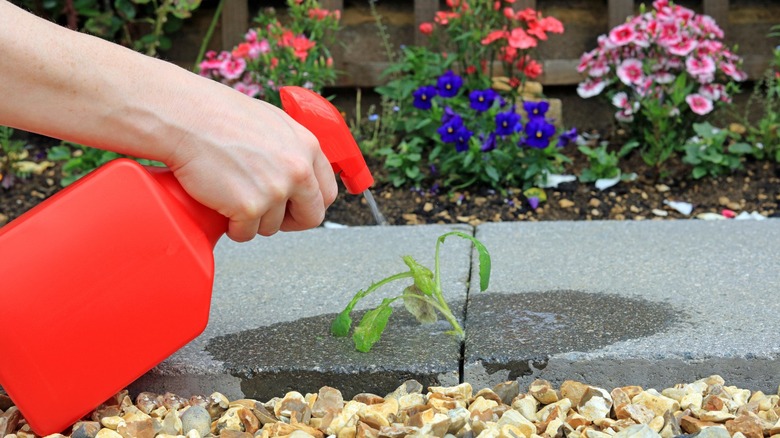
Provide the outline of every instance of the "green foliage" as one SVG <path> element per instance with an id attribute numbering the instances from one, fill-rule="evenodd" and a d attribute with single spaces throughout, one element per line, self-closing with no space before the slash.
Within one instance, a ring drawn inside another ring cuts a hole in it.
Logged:
<path id="1" fill-rule="evenodd" d="M 400 295 L 390 298 L 386 298 L 375 308 L 366 312 L 353 332 L 353 341 L 357 351 L 368 352 L 380 338 L 386 327 L 393 310 L 390 304 L 399 299 L 403 300 L 404 306 L 420 323 L 431 323 L 436 321 L 436 310 L 452 325 L 453 330 L 447 332 L 462 338 L 464 334 L 463 330 L 444 299 L 440 280 L 440 246 L 448 236 L 457 236 L 471 241 L 479 255 L 480 292 L 488 289 L 491 266 L 490 256 L 485 246 L 471 235 L 456 230 L 442 235 L 437 239 L 433 271 L 408 256 L 404 256 L 403 259 L 409 270 L 390 276 L 370 285 L 367 289 L 358 291 L 346 307 L 334 320 L 331 325 L 331 332 L 334 336 L 343 337 L 348 335 L 352 324 L 351 313 L 357 302 L 383 286 L 394 281 L 411 278 L 414 282 L 405 288 Z"/>
<path id="2" fill-rule="evenodd" d="M 630 141 L 623 146 L 619 151 L 608 150 L 608 142 L 602 142 L 597 146 L 593 148 L 586 145 L 582 145 L 578 146 L 578 150 L 588 158 L 589 163 L 589 167 L 583 170 L 579 178 L 583 182 L 593 182 L 602 179 L 610 179 L 619 177 L 622 173 L 619 164 L 620 159 L 626 156 L 629 152 L 638 147 L 638 142 L 634 141 Z"/>
<path id="3" fill-rule="evenodd" d="M 53 147 L 48 150 L 48 159 L 54 161 L 64 161 L 62 168 L 62 176 L 60 183 L 63 187 L 67 186 L 79 179 L 98 167 L 110 161 L 120 157 L 133 158 L 110 151 L 103 150 L 68 142 L 63 142 L 59 145 Z M 135 159 L 143 165 L 158 166 L 162 164 L 150 160 L 142 159 Z"/>
<path id="4" fill-rule="evenodd" d="M 547 33 L 563 33 L 563 24 L 551 17 L 544 17 L 532 8 L 513 12 L 512 1 L 477 0 L 467 3 L 455 0 L 446 2 L 451 11 L 438 11 L 432 23 L 423 23 L 419 30 L 430 38 L 426 46 L 404 47 L 399 54 L 384 44 L 390 66 L 382 73 L 387 83 L 376 88 L 382 99 L 382 114 L 372 119 L 379 124 L 355 123 L 352 128 L 365 152 L 384 158 L 389 181 L 396 187 L 406 185 L 419 187 L 424 182 L 434 180 L 448 190 L 483 184 L 498 190 L 517 184 L 527 187 L 544 183 L 547 174 L 560 172 L 569 159 L 564 156 L 554 139 L 547 145 L 530 147 L 522 143 L 524 135 L 519 128 L 496 134 L 496 114 L 515 112 L 521 104 L 520 97 L 525 81 L 541 74 L 541 65 L 530 56 L 538 43 L 547 39 Z M 425 87 L 437 89 L 446 75 L 456 75 L 458 83 L 451 88 L 458 94 L 443 92 L 436 96 L 432 107 L 424 108 L 417 104 L 415 94 Z M 441 130 L 453 115 L 465 122 L 465 135 L 456 142 L 449 136 L 442 138 Z M 471 100 L 471 92 L 494 92 L 488 100 L 496 105 L 477 109 Z M 382 42 L 387 40 L 386 31 L 376 11 L 372 8 Z M 501 64 L 504 77 L 493 75 L 493 64 Z"/>
<path id="5" fill-rule="evenodd" d="M 665 99 L 644 99 L 640 101 L 639 117 L 637 117 L 633 125 L 629 125 L 634 138 L 642 138 L 641 155 L 647 165 L 659 167 L 676 151 L 681 150 L 684 143 L 689 133 L 686 127 L 691 125 L 693 113 L 689 112 L 675 111 L 674 108 L 681 108 L 685 103 L 685 98 L 693 89 L 693 83 L 690 83 L 686 75 L 678 75 L 674 83 Z"/>
<path id="6" fill-rule="evenodd" d="M 14 131 L 12 128 L 5 126 L 0 126 L 0 186 L 7 189 L 11 187 L 20 178 L 26 178 L 32 174 L 40 174 L 53 164 L 47 161 L 37 162 L 29 160 L 29 152 L 25 141 L 13 139 Z"/>
<path id="7" fill-rule="evenodd" d="M 753 152 L 751 145 L 743 142 L 738 142 L 739 136 L 731 131 L 717 128 L 706 122 L 694 124 L 694 129 L 697 135 L 687 141 L 684 147 L 685 153 L 682 161 L 693 166 L 692 175 L 696 180 L 707 175 L 717 176 L 729 173 L 743 166 L 742 157 Z"/>
<path id="8" fill-rule="evenodd" d="M 210 51 L 205 54 L 206 59 L 199 63 L 199 73 L 230 86 L 248 95 L 265 101 L 277 106 L 281 106 L 278 89 L 286 85 L 299 86 L 319 92 L 327 85 L 332 85 L 337 77 L 329 47 L 333 44 L 335 35 L 339 29 L 340 11 L 329 11 L 321 8 L 317 0 L 288 0 L 285 19 L 278 17 L 275 8 L 266 8 L 260 11 L 254 20 L 255 24 L 245 35 L 245 40 L 229 51 L 216 52 Z"/>
<path id="9" fill-rule="evenodd" d="M 91 0 L 48 0 L 43 2 L 35 0 L 17 0 L 16 3 L 40 16 L 58 23 L 117 43 L 152 56 L 171 47 L 170 35 L 181 28 L 183 20 L 187 19 L 200 6 L 200 0 L 115 0 L 111 1 Z"/>
<path id="10" fill-rule="evenodd" d="M 750 98 L 740 119 L 747 129 L 745 140 L 754 146 L 753 155 L 759 159 L 769 159 L 780 163 L 780 46 L 776 46 L 773 52 L 772 64 L 767 70 L 760 81 L 756 82 Z M 773 27 L 769 37 L 780 37 L 780 25 Z"/>

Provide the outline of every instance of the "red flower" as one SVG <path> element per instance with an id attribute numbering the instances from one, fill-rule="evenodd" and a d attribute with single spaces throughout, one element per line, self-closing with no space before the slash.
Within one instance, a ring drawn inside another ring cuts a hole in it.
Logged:
<path id="1" fill-rule="evenodd" d="M 294 55 L 300 59 L 305 61 L 308 55 L 308 51 L 317 44 L 313 41 L 309 40 L 305 35 L 299 35 L 293 40 L 292 45 L 294 51 Z"/>
<path id="2" fill-rule="evenodd" d="M 283 47 L 287 47 L 292 46 L 294 38 L 295 38 L 293 32 L 289 30 L 285 30 L 279 39 L 279 43 L 278 41 L 279 46 Z"/>
<path id="3" fill-rule="evenodd" d="M 537 43 L 536 39 L 528 35 L 523 29 L 518 27 L 512 30 L 508 38 L 509 47 L 510 46 L 516 49 L 526 49 L 536 47 Z"/>
<path id="4" fill-rule="evenodd" d="M 506 46 L 501 49 L 500 59 L 505 62 L 513 62 L 517 55 L 517 49 L 513 47 L 510 46 Z"/>
<path id="5" fill-rule="evenodd" d="M 466 68 L 465 73 L 470 75 L 476 73 L 477 69 L 475 66 L 471 65 Z"/>
<path id="6" fill-rule="evenodd" d="M 531 79 L 535 79 L 541 75 L 543 71 L 542 67 L 539 63 L 534 60 L 531 60 L 524 66 L 523 71 L 526 76 Z"/>
<path id="7" fill-rule="evenodd" d="M 273 69 L 277 67 L 279 63 L 279 62 L 278 58 L 274 57 L 272 58 L 271 59 L 271 68 Z"/>
<path id="8" fill-rule="evenodd" d="M 438 24 L 445 26 L 445 25 L 449 24 L 449 20 L 452 19 L 459 18 L 460 16 L 458 13 L 454 12 L 438 11 L 435 16 L 434 21 Z"/>
<path id="9" fill-rule="evenodd" d="M 518 78 L 514 77 L 510 79 L 509 82 L 510 87 L 514 88 L 519 86 L 521 82 Z"/>
<path id="10" fill-rule="evenodd" d="M 564 27 L 561 21 L 553 17 L 543 17 L 539 22 L 541 28 L 547 32 L 556 33 L 564 33 Z"/>
<path id="11" fill-rule="evenodd" d="M 486 37 L 481 40 L 481 45 L 486 45 L 490 44 L 499 39 L 506 38 L 510 35 L 506 30 L 501 30 L 499 31 L 493 31 L 489 33 Z"/>
<path id="12" fill-rule="evenodd" d="M 317 8 L 313 8 L 308 11 L 309 18 L 320 20 L 323 20 L 328 17 L 329 13 L 329 11 L 325 9 Z"/>
<path id="13" fill-rule="evenodd" d="M 460 8 L 465 11 L 469 10 L 469 7 L 465 0 L 446 0 L 446 5 L 453 9 L 457 9 Z"/>
<path id="14" fill-rule="evenodd" d="M 538 17 L 538 12 L 531 8 L 527 8 L 517 12 L 514 18 L 518 20 L 522 20 L 527 22 L 536 21 Z"/>
<path id="15" fill-rule="evenodd" d="M 433 28 L 434 30 L 433 24 L 429 22 L 424 22 L 419 25 L 419 30 L 422 34 L 427 35 L 431 35 L 433 32 Z"/>
<path id="16" fill-rule="evenodd" d="M 501 2 L 499 0 L 495 0 L 497 1 L 494 1 L 493 9 L 496 11 L 498 11 L 501 7 Z"/>
<path id="17" fill-rule="evenodd" d="M 250 43 L 240 43 L 232 52 L 232 56 L 235 58 L 245 58 L 249 55 L 251 48 L 252 47 Z"/>

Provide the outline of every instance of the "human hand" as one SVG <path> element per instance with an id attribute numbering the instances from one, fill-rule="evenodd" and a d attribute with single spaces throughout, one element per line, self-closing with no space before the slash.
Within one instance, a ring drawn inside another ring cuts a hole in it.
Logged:
<path id="1" fill-rule="evenodd" d="M 281 110 L 267 103 L 247 97 L 227 87 L 213 83 L 217 95 L 210 93 L 209 106 L 199 109 L 190 128 L 185 130 L 166 163 L 187 192 L 198 201 L 229 218 L 228 236 L 235 241 L 249 241 L 257 234 L 269 236 L 279 231 L 296 231 L 318 226 L 324 218 L 326 208 L 334 201 L 337 194 L 337 186 L 332 168 L 315 137 Z"/>

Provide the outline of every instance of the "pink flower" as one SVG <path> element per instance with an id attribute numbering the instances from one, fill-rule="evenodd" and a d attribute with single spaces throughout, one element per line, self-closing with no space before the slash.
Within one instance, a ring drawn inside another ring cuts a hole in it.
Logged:
<path id="1" fill-rule="evenodd" d="M 257 84 L 246 83 L 242 81 L 233 84 L 233 88 L 251 97 L 255 97 L 260 94 L 261 87 Z"/>
<path id="2" fill-rule="evenodd" d="M 659 84 L 669 84 L 675 80 L 675 75 L 667 71 L 657 71 L 653 76 L 654 81 Z"/>
<path id="3" fill-rule="evenodd" d="M 431 35 L 433 32 L 433 23 L 429 22 L 424 22 L 419 25 L 419 30 L 422 34 L 427 35 Z"/>
<path id="4" fill-rule="evenodd" d="M 734 64 L 729 62 L 724 62 L 726 63 L 722 63 L 720 67 L 722 72 L 733 79 L 737 81 L 743 81 L 747 79 L 747 75 L 744 71 L 738 70 Z"/>
<path id="5" fill-rule="evenodd" d="M 624 46 L 633 42 L 636 36 L 636 33 L 632 24 L 628 23 L 614 27 L 609 33 L 609 40 L 617 46 Z"/>
<path id="6" fill-rule="evenodd" d="M 709 77 L 714 75 L 716 66 L 713 58 L 709 56 L 698 57 L 693 57 L 691 56 L 686 59 L 685 63 L 687 72 L 694 77 Z"/>
<path id="7" fill-rule="evenodd" d="M 612 98 L 612 103 L 615 107 L 620 108 L 629 108 L 630 106 L 628 96 L 626 92 L 617 92 Z"/>
<path id="8" fill-rule="evenodd" d="M 658 30 L 657 40 L 659 44 L 663 46 L 668 47 L 672 46 L 678 43 L 682 39 L 680 32 L 679 24 L 676 21 L 668 20 L 667 21 L 659 22 L 660 26 Z"/>
<path id="9" fill-rule="evenodd" d="M 630 110 L 626 109 L 621 109 L 615 113 L 615 118 L 620 122 L 625 123 L 629 123 L 633 122 L 634 118 L 633 114 Z"/>
<path id="10" fill-rule="evenodd" d="M 686 56 L 692 52 L 698 45 L 697 41 L 691 38 L 685 37 L 678 42 L 668 47 L 669 53 L 679 56 Z"/>
<path id="11" fill-rule="evenodd" d="M 721 84 L 705 84 L 700 87 L 698 93 L 708 99 L 715 101 L 719 100 L 725 92 L 725 87 Z"/>
<path id="12" fill-rule="evenodd" d="M 637 59 L 627 59 L 620 64 L 617 69 L 617 75 L 623 84 L 629 85 L 638 84 L 644 77 L 642 66 L 642 62 Z"/>
<path id="13" fill-rule="evenodd" d="M 522 28 L 519 27 L 512 30 L 508 38 L 509 46 L 518 49 L 526 49 L 536 47 L 537 43 L 536 39 L 528 35 Z"/>
<path id="14" fill-rule="evenodd" d="M 590 65 L 589 75 L 593 77 L 600 77 L 606 74 L 610 71 L 610 66 L 606 59 L 597 59 Z"/>
<path id="15" fill-rule="evenodd" d="M 246 61 L 242 58 L 234 58 L 227 61 L 220 67 L 219 72 L 225 79 L 233 80 L 239 78 L 244 72 L 246 68 Z"/>
<path id="16" fill-rule="evenodd" d="M 695 20 L 696 25 L 701 28 L 704 33 L 709 36 L 721 39 L 724 38 L 724 31 L 720 28 L 712 17 L 705 15 L 698 15 Z"/>
<path id="17" fill-rule="evenodd" d="M 689 106 L 693 112 L 699 115 L 705 115 L 709 113 L 713 110 L 713 103 L 711 100 L 700 94 L 695 93 L 689 95 L 685 97 L 686 102 Z"/>
<path id="18" fill-rule="evenodd" d="M 603 91 L 607 84 L 607 82 L 601 79 L 592 79 L 579 83 L 577 90 L 578 95 L 583 98 L 589 98 L 595 96 L 599 94 Z"/>

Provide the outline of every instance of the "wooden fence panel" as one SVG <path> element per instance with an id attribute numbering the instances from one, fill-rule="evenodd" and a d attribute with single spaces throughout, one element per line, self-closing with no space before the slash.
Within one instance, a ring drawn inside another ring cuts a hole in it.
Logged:
<path id="1" fill-rule="evenodd" d="M 439 8 L 438 0 L 414 0 L 415 40 L 415 44 L 419 46 L 427 44 L 427 38 L 422 34 L 418 30 L 421 23 L 433 21 L 435 15 Z"/>
<path id="2" fill-rule="evenodd" d="M 612 28 L 625 22 L 627 17 L 634 14 L 634 0 L 608 0 L 609 28 Z"/>
<path id="3" fill-rule="evenodd" d="M 224 4 L 221 19 L 221 45 L 224 50 L 229 50 L 242 41 L 247 29 L 249 23 L 248 0 L 224 0 Z"/>
<path id="4" fill-rule="evenodd" d="M 221 47 L 227 51 L 241 41 L 249 23 L 248 0 L 225 0 L 221 21 Z M 380 84 L 379 74 L 387 64 L 383 62 L 364 62 L 357 56 L 339 51 L 337 58 L 341 57 L 341 64 L 346 74 L 339 78 L 338 86 L 374 86 Z M 540 79 L 543 84 L 552 85 L 565 85 L 576 84 L 581 79 L 575 68 L 579 59 L 543 59 L 544 73 Z M 701 0 L 701 11 L 713 17 L 720 26 L 726 31 L 728 40 L 730 24 L 732 31 L 742 29 L 737 36 L 738 40 L 744 39 L 744 22 L 729 22 L 729 12 L 733 2 L 729 0 Z M 418 32 L 419 24 L 433 20 L 435 14 L 439 9 L 439 0 L 414 0 L 414 42 L 421 45 L 426 43 L 426 37 Z M 608 28 L 601 30 L 604 34 L 611 28 L 624 22 L 627 17 L 635 13 L 636 2 L 632 0 L 607 0 Z M 767 57 L 762 53 L 752 53 L 748 48 L 743 55 L 745 59 L 745 67 L 751 78 L 760 76 L 767 63 Z M 537 8 L 541 6 L 539 0 L 517 0 L 514 5 L 514 9 Z M 320 0 L 324 8 L 332 10 L 344 10 L 344 0 Z M 740 4 L 733 7 L 745 7 Z"/>

